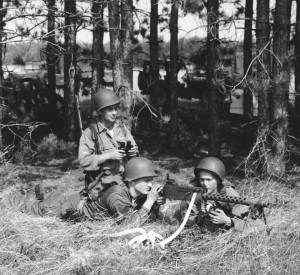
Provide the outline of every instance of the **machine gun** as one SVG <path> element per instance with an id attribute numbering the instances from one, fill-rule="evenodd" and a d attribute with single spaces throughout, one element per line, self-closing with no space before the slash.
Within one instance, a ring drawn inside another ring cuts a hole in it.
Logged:
<path id="1" fill-rule="evenodd" d="M 168 174 L 166 179 L 165 184 L 162 191 L 161 191 L 160 195 L 173 200 L 185 200 L 190 201 L 193 193 L 198 193 L 197 197 L 198 199 L 218 201 L 219 202 L 225 202 L 237 204 L 247 205 L 258 209 L 262 209 L 271 205 L 268 203 L 264 203 L 259 200 L 253 200 L 245 198 L 230 196 L 218 194 L 208 194 L 204 193 L 202 187 L 196 187 L 190 184 L 180 185 L 176 183 L 174 179 L 170 179 Z"/>
<path id="2" fill-rule="evenodd" d="M 169 175 L 167 173 L 167 178 L 164 186 L 160 194 L 162 196 L 169 199 L 174 200 L 182 200 L 191 201 L 194 193 L 197 193 L 197 200 L 212 200 L 216 202 L 226 202 L 230 203 L 246 205 L 250 206 L 250 210 L 254 210 L 258 211 L 258 216 L 263 218 L 264 224 L 265 222 L 267 234 L 270 234 L 271 230 L 267 224 L 267 219 L 264 210 L 265 207 L 269 208 L 272 205 L 269 203 L 264 203 L 259 200 L 253 200 L 245 198 L 230 196 L 223 195 L 219 194 L 206 194 L 202 187 L 196 187 L 191 184 L 180 185 L 176 183 L 174 179 L 170 179 Z"/>
<path id="3" fill-rule="evenodd" d="M 180 185 L 176 183 L 174 179 L 170 179 L 167 173 L 167 178 L 164 185 L 163 189 L 160 193 L 160 195 L 173 200 L 184 200 L 191 201 L 193 194 L 197 192 L 197 200 L 212 200 L 216 202 L 224 202 L 245 205 L 250 206 L 250 210 L 255 210 L 258 212 L 258 216 L 263 218 L 263 220 L 266 226 L 266 230 L 269 235 L 271 230 L 268 226 L 264 210 L 265 207 L 269 208 L 272 205 L 269 203 L 264 203 L 259 200 L 253 200 L 245 198 L 239 197 L 230 196 L 218 194 L 209 194 L 205 193 L 202 187 L 196 187 L 190 184 Z M 254 216 L 253 216 L 252 218 L 258 218 Z"/>

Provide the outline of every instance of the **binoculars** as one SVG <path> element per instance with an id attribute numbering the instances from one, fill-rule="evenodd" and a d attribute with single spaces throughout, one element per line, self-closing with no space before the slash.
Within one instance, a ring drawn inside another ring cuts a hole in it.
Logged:
<path id="1" fill-rule="evenodd" d="M 133 156 L 129 156 L 128 153 L 133 147 L 131 143 L 131 141 L 126 141 L 128 142 L 118 142 L 119 148 L 117 149 L 122 150 L 123 150 L 125 151 L 125 155 L 128 157 L 132 157 Z"/>

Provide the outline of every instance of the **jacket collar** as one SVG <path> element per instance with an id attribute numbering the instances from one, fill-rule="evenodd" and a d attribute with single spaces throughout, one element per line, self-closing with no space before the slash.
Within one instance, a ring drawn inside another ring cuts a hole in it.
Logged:
<path id="1" fill-rule="evenodd" d="M 97 123 L 97 128 L 99 129 L 97 129 L 99 133 L 104 132 L 109 130 L 104 126 L 104 124 L 99 121 Z M 114 124 L 114 125 L 113 129 L 115 130 L 118 126 L 119 128 L 119 123 L 117 123 L 117 120 Z"/>

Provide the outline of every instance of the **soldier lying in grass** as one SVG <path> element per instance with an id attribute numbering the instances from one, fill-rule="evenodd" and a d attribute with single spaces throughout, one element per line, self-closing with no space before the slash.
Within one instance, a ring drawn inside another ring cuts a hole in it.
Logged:
<path id="1" fill-rule="evenodd" d="M 211 232 L 214 232 L 220 229 L 224 229 L 227 230 L 234 227 L 237 230 L 241 230 L 245 227 L 246 218 L 249 213 L 249 207 L 244 205 L 224 202 L 219 202 L 200 200 L 196 201 L 191 215 L 188 222 L 189 225 L 198 225 L 202 228 Z M 213 157 L 207 157 L 200 161 L 198 165 L 194 170 L 195 177 L 191 182 L 194 186 L 203 188 L 207 194 L 218 194 L 235 197 L 239 197 L 238 192 L 232 187 L 231 183 L 225 180 L 225 167 L 222 161 Z M 183 200 L 174 215 L 180 220 L 183 219 L 187 210 L 189 203 Z"/>
<path id="2" fill-rule="evenodd" d="M 115 185 L 111 187 L 102 195 L 98 198 L 96 204 L 101 207 L 103 212 L 112 217 L 116 217 L 118 222 L 130 224 L 135 224 L 138 226 L 144 223 L 148 218 L 153 219 L 157 217 L 160 205 L 165 204 L 165 199 L 159 195 L 162 188 L 158 183 L 152 184 L 153 178 L 157 176 L 155 172 L 152 164 L 148 159 L 140 157 L 136 157 L 129 160 L 125 166 L 124 179 L 125 185 Z"/>
<path id="3" fill-rule="evenodd" d="M 162 187 L 157 184 L 152 184 L 152 180 L 156 175 L 151 162 L 145 158 L 135 157 L 130 160 L 126 165 L 125 170 L 125 183 L 120 181 L 115 181 L 113 175 L 110 182 L 103 182 L 103 178 L 91 183 L 82 191 L 67 195 L 62 194 L 56 191 L 47 193 L 44 192 L 41 185 L 37 185 L 35 189 L 36 193 L 36 199 L 30 199 L 27 193 L 9 197 L 4 204 L 19 208 L 23 212 L 30 213 L 42 216 L 54 216 L 68 220 L 80 220 L 85 219 L 98 220 L 108 216 L 116 218 L 118 223 L 122 223 L 133 224 L 138 226 L 146 221 L 150 217 L 155 219 L 160 205 L 164 203 L 164 199 L 158 196 Z M 104 179 L 108 181 L 109 177 Z"/>

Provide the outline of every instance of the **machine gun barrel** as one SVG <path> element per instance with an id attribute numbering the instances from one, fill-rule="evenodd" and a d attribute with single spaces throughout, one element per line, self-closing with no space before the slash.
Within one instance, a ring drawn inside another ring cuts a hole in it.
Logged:
<path id="1" fill-rule="evenodd" d="M 225 202 L 239 204 L 251 206 L 262 207 L 269 207 L 269 204 L 267 203 L 262 203 L 261 201 L 257 200 L 253 200 L 245 198 L 239 197 L 229 196 L 217 194 L 202 194 L 202 198 L 205 200 L 212 200 L 221 202 Z"/>

